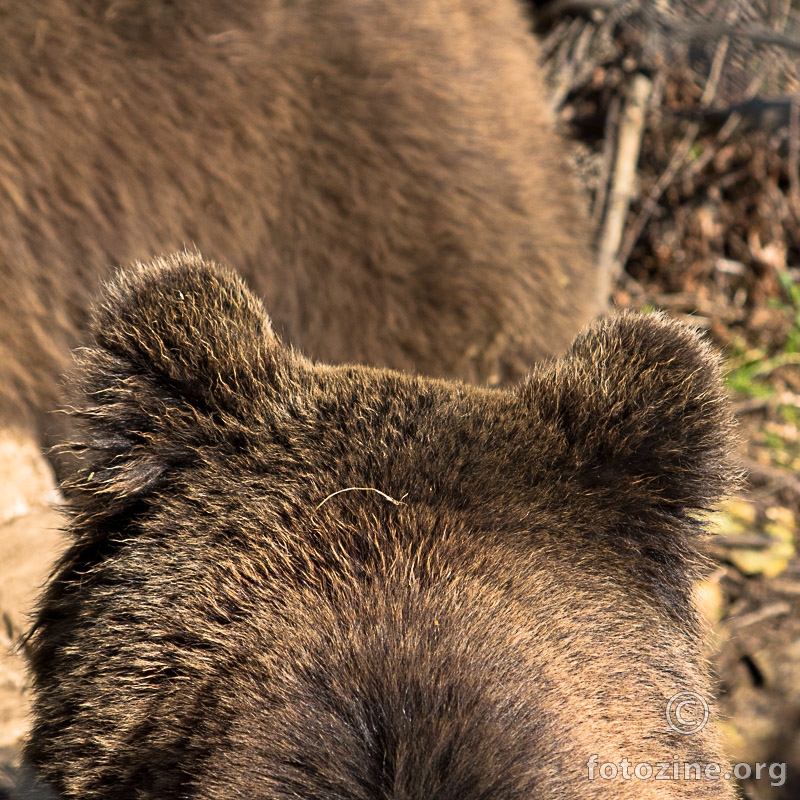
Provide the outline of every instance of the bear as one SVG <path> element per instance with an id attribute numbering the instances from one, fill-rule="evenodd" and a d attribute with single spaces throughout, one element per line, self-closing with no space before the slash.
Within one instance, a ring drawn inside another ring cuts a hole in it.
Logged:
<path id="1" fill-rule="evenodd" d="M 57 379 L 86 324 L 89 299 L 111 267 L 189 246 L 234 265 L 268 302 L 278 331 L 311 357 L 335 363 L 356 362 L 491 383 L 515 380 L 538 358 L 564 350 L 580 327 L 605 307 L 607 289 L 591 259 L 586 212 L 564 162 L 564 148 L 556 137 L 528 17 L 518 0 L 414 0 L 404 3 L 352 0 L 338 4 L 268 0 L 94 0 L 33 0 L 7 11 L 3 18 L 6 46 L 0 60 L 0 138 L 2 142 L 0 266 L 0 414 L 60 433 L 46 413 L 58 406 Z"/>
<path id="2" fill-rule="evenodd" d="M 60 546 L 52 464 L 64 475 L 72 468 L 53 450 L 48 464 L 39 450 L 67 439 L 58 376 L 69 364 L 69 351 L 86 336 L 89 301 L 112 267 L 191 246 L 234 266 L 269 303 L 277 330 L 310 356 L 334 363 L 359 362 L 492 384 L 515 381 L 535 358 L 565 349 L 575 332 L 604 307 L 608 289 L 593 263 L 585 206 L 564 163 L 564 148 L 556 133 L 522 0 L 409 0 L 405 2 L 280 2 L 276 0 L 32 0 L 3 8 L 0 58 L 0 611 L 17 639 L 25 626 L 29 599 Z M 22 664 L 0 643 L 0 748 L 14 744 L 24 721 L 17 686 Z"/>
<path id="3" fill-rule="evenodd" d="M 562 357 L 536 366 L 518 386 L 491 388 L 366 366 L 316 363 L 281 341 L 262 303 L 233 272 L 186 251 L 119 273 L 94 312 L 90 344 L 80 352 L 71 385 L 78 471 L 68 490 L 71 542 L 43 596 L 29 646 L 34 680 L 34 722 L 24 755 L 40 786 L 64 798 L 388 800 L 565 800 L 569 798 L 734 798 L 711 720 L 689 736 L 670 722 L 670 704 L 685 691 L 707 704 L 710 684 L 692 586 L 704 563 L 699 553 L 706 511 L 730 484 L 732 417 L 714 353 L 689 328 L 662 316 L 627 313 L 595 323 Z"/>

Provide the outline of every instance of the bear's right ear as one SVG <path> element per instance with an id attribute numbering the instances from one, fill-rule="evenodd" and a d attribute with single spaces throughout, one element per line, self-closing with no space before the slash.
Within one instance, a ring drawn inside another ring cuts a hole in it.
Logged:
<path id="1" fill-rule="evenodd" d="M 664 514 L 677 518 L 707 508 L 736 483 L 729 458 L 732 447 L 733 416 L 720 376 L 720 359 L 691 329 L 662 315 L 624 313 L 596 324 L 576 341 L 565 357 L 535 369 L 522 391 L 536 425 L 543 452 L 554 454 L 548 474 L 558 474 L 560 485 L 605 509 L 648 523 Z"/>
<path id="2" fill-rule="evenodd" d="M 101 305 L 95 309 L 91 327 L 93 343 L 79 353 L 73 383 L 74 406 L 70 413 L 77 421 L 78 442 L 73 448 L 84 469 L 67 488 L 75 490 L 84 502 L 107 503 L 134 497 L 158 488 L 167 472 L 193 458 L 201 447 L 237 432 L 241 433 L 261 421 L 286 380 L 289 364 L 302 360 L 280 344 L 261 303 L 234 273 L 204 261 L 199 254 L 185 252 L 122 271 L 107 287 Z"/>

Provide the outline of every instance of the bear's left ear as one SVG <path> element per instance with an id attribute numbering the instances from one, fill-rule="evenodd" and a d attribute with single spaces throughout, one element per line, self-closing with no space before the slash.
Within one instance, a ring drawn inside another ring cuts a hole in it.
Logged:
<path id="1" fill-rule="evenodd" d="M 79 442 L 75 448 L 84 470 L 70 487 L 86 501 L 91 494 L 100 503 L 130 498 L 158 488 L 165 474 L 195 456 L 199 448 L 248 429 L 264 419 L 288 378 L 289 366 L 302 360 L 280 344 L 261 303 L 234 273 L 203 260 L 198 254 L 185 252 L 124 270 L 107 286 L 101 305 L 94 311 L 91 328 L 93 344 L 79 352 L 72 384 Z"/>
<path id="2" fill-rule="evenodd" d="M 720 377 L 720 358 L 689 328 L 658 314 L 641 315 L 626 313 L 597 324 L 577 340 L 565 357 L 536 369 L 521 390 L 542 453 L 550 453 L 547 474 L 558 476 L 557 482 L 572 498 L 578 492 L 583 502 L 620 520 L 639 521 L 644 529 L 657 518 L 685 518 L 688 512 L 706 509 L 727 491 L 735 488 L 736 476 L 730 465 L 733 422 L 730 405 Z"/>

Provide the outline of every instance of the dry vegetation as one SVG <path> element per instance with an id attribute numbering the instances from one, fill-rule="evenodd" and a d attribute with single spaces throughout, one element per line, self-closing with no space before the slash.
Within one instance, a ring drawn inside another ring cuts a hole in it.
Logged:
<path id="1" fill-rule="evenodd" d="M 773 788 L 768 781 L 744 781 L 744 797 L 775 800 L 800 797 L 800 563 L 796 548 L 800 510 L 800 139 L 800 3 L 783 0 L 738 1 L 644 0 L 640 2 L 560 0 L 540 5 L 538 21 L 559 116 L 575 138 L 577 167 L 591 196 L 601 263 L 616 279 L 615 302 L 622 307 L 659 307 L 706 330 L 729 356 L 729 381 L 743 433 L 740 457 L 748 485 L 718 516 L 718 533 L 709 548 L 718 568 L 700 593 L 707 614 L 718 623 L 717 662 L 730 756 L 736 761 L 787 762 L 787 784 Z"/>

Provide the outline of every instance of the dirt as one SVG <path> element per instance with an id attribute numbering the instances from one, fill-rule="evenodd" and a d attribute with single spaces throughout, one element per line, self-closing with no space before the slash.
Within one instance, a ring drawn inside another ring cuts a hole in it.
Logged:
<path id="1" fill-rule="evenodd" d="M 27 441 L 15 432 L 0 432 L 0 468 L 10 474 L 0 474 L 0 566 L 2 577 L 0 581 L 0 765 L 15 759 L 20 738 L 27 728 L 27 706 L 29 697 L 24 658 L 24 634 L 30 623 L 29 614 L 36 597 L 63 545 L 60 529 L 64 520 L 58 510 L 59 498 L 52 473 L 35 443 Z"/>

